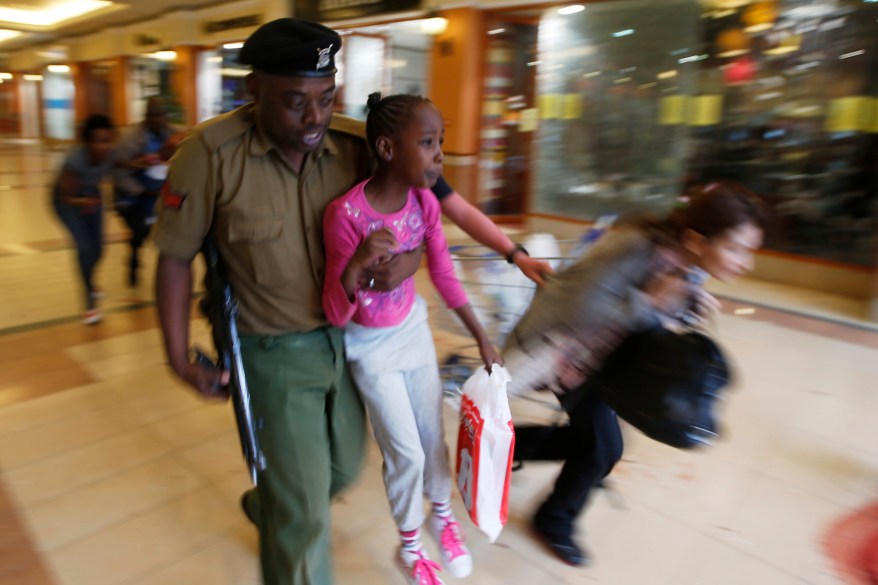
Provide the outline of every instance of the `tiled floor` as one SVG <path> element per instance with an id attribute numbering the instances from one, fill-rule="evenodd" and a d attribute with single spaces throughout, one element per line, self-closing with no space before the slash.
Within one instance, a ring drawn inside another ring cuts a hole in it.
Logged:
<path id="1" fill-rule="evenodd" d="M 92 328 L 80 324 L 72 253 L 47 204 L 47 190 L 58 155 L 36 147 L 0 143 L 0 440 L 0 582 L 12 585 L 242 585 L 259 583 L 256 535 L 239 511 L 237 499 L 248 484 L 229 407 L 202 403 L 166 372 L 148 285 L 128 292 L 123 286 L 124 232 L 116 218 L 108 214 L 109 240 L 99 279 L 107 293 L 105 322 Z M 845 574 L 826 553 L 829 547 L 850 549 L 860 540 L 833 531 L 839 522 L 878 500 L 878 333 L 807 319 L 757 307 L 752 314 L 735 315 L 742 303 L 727 302 L 717 333 L 734 358 L 739 379 L 725 410 L 726 439 L 706 452 L 672 450 L 626 429 L 627 451 L 607 490 L 600 491 L 578 528 L 597 561 L 588 569 L 574 569 L 557 562 L 532 540 L 525 526 L 558 469 L 557 463 L 531 463 L 513 476 L 509 523 L 493 546 L 467 521 L 464 526 L 477 564 L 469 583 L 575 583 L 699 585 L 869 583 L 848 570 Z M 403 583 L 391 561 L 396 535 L 384 498 L 378 455 L 373 445 L 361 481 L 334 506 L 333 543 L 338 584 Z M 442 354 L 462 348 L 464 340 L 437 326 L 437 344 Z M 516 401 L 513 408 L 523 417 L 554 417 L 551 409 Z M 808 295 L 790 289 L 772 293 L 792 306 Z M 455 438 L 455 414 L 449 405 L 446 424 L 449 439 Z M 206 343 L 204 323 L 193 320 L 196 336 Z"/>

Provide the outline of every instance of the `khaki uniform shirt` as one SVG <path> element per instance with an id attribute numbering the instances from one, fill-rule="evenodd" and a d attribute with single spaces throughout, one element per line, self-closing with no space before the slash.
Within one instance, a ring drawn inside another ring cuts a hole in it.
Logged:
<path id="1" fill-rule="evenodd" d="M 327 325 L 321 303 L 324 269 L 322 218 L 327 204 L 367 177 L 369 157 L 361 123 L 334 121 L 319 149 L 307 154 L 300 174 L 289 164 L 255 122 L 251 103 L 196 127 L 178 149 L 170 163 L 170 172 L 163 191 L 154 240 L 161 253 L 188 262 L 196 256 L 209 229 L 214 230 L 218 248 L 240 309 L 238 325 L 242 333 L 269 335 L 307 331 Z"/>

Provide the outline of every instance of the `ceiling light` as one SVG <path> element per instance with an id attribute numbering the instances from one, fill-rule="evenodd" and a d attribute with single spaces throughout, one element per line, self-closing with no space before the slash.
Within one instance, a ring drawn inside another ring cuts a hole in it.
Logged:
<path id="1" fill-rule="evenodd" d="M 486 33 L 489 35 L 497 35 L 506 32 L 506 28 L 498 28 L 496 29 L 490 30 Z"/>
<path id="2" fill-rule="evenodd" d="M 25 81 L 40 81 L 44 80 L 42 75 L 32 74 L 26 74 L 22 76 Z"/>
<path id="3" fill-rule="evenodd" d="M 756 33 L 765 31 L 773 29 L 773 23 L 758 23 L 760 24 L 755 24 L 745 27 L 744 31 L 748 33 Z"/>
<path id="4" fill-rule="evenodd" d="M 0 29 L 0 43 L 17 37 L 21 35 L 21 32 L 12 30 L 4 29 Z"/>
<path id="5" fill-rule="evenodd" d="M 17 24 L 37 26 L 50 26 L 111 6 L 112 2 L 108 0 L 70 0 L 40 10 L 0 7 L 0 21 L 8 22 Z"/>
<path id="6" fill-rule="evenodd" d="M 225 49 L 232 50 L 239 49 L 243 48 L 244 43 L 242 42 L 235 42 L 231 43 L 226 43 L 222 45 L 222 48 Z"/>
<path id="7" fill-rule="evenodd" d="M 51 72 L 56 73 L 68 73 L 70 70 L 69 66 L 65 65 L 48 65 L 47 69 Z"/>
<path id="8" fill-rule="evenodd" d="M 0 72 L 0 80 L 9 80 L 13 79 L 13 74 L 8 72 Z"/>
<path id="9" fill-rule="evenodd" d="M 863 55 L 865 51 L 863 50 L 857 50 L 847 53 L 843 54 L 839 56 L 839 59 L 845 59 L 857 56 Z"/>
<path id="10" fill-rule="evenodd" d="M 251 72 L 247 69 L 223 68 L 219 70 L 222 77 L 246 77 Z"/>
<path id="11" fill-rule="evenodd" d="M 584 11 L 585 9 L 583 5 L 575 4 L 576 5 L 571 5 L 560 8 L 557 10 L 558 14 L 565 15 L 569 15 Z"/>
<path id="12" fill-rule="evenodd" d="M 150 56 L 156 59 L 164 61 L 174 61 L 178 55 L 175 51 L 167 50 L 163 50 L 161 51 L 157 51 L 149 55 Z"/>
<path id="13" fill-rule="evenodd" d="M 420 23 L 420 27 L 423 33 L 433 35 L 438 35 L 444 33 L 448 25 L 448 19 L 441 17 L 434 17 L 432 18 L 423 19 Z"/>
<path id="14" fill-rule="evenodd" d="M 626 29 L 624 30 L 618 31 L 613 33 L 612 36 L 616 38 L 627 36 L 634 34 L 635 30 L 633 29 Z"/>
<path id="15" fill-rule="evenodd" d="M 728 58 L 740 56 L 748 53 L 750 51 L 747 49 L 735 49 L 717 53 L 717 57 Z"/>

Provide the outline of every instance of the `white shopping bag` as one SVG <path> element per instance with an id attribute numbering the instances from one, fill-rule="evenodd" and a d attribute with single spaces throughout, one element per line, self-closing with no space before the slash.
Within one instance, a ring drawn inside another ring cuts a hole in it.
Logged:
<path id="1" fill-rule="evenodd" d="M 496 540 L 507 520 L 508 500 L 514 444 L 514 432 L 506 391 L 510 376 L 505 368 L 494 364 L 490 375 L 482 366 L 464 383 L 461 404 L 456 463 L 457 483 L 467 510 L 472 520 L 488 537 L 492 543 Z"/>

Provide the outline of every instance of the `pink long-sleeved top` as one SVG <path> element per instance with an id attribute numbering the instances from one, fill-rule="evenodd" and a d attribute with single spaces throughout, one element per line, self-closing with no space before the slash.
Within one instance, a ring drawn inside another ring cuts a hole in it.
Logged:
<path id="1" fill-rule="evenodd" d="M 358 288 L 353 303 L 349 298 L 341 282 L 341 276 L 358 247 L 371 233 L 385 227 L 390 229 L 400 244 L 397 253 L 409 252 L 426 241 L 426 253 L 431 280 L 448 307 L 454 309 L 468 303 L 468 298 L 455 273 L 441 224 L 441 211 L 435 195 L 428 189 L 410 189 L 404 206 L 398 212 L 387 214 L 376 212 L 367 201 L 364 191 L 367 179 L 331 203 L 324 214 L 324 243 L 326 254 L 326 270 L 322 301 L 327 318 L 335 326 L 342 326 L 351 320 L 358 324 L 369 327 L 385 327 L 397 325 L 408 315 L 416 296 L 414 277 L 409 277 L 394 290 L 385 292 L 370 289 Z"/>

